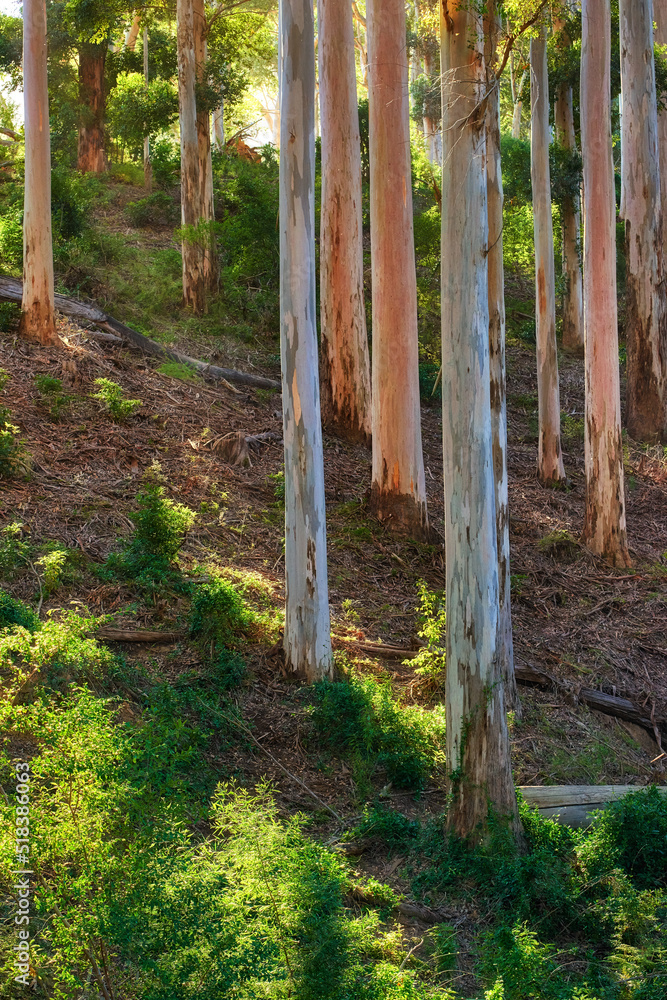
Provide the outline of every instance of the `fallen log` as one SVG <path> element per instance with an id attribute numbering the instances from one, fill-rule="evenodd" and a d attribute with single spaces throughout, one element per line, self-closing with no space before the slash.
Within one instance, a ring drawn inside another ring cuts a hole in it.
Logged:
<path id="1" fill-rule="evenodd" d="M 158 632 L 147 630 L 125 629 L 101 627 L 92 633 L 96 639 L 107 641 L 141 643 L 174 643 L 185 637 L 185 633 L 178 631 L 168 631 Z"/>
<path id="2" fill-rule="evenodd" d="M 95 324 L 108 333 L 118 337 L 151 356 L 184 364 L 209 377 L 251 387 L 280 390 L 282 385 L 275 380 L 209 364 L 159 344 L 130 327 L 116 320 L 93 304 L 80 301 L 57 293 L 54 297 L 54 305 L 57 310 L 67 316 Z M 0 275 L 0 300 L 20 304 L 22 300 L 22 280 Z"/>
<path id="3" fill-rule="evenodd" d="M 537 808 L 542 817 L 556 819 L 559 823 L 575 827 L 586 827 L 591 824 L 593 812 L 607 807 L 610 803 L 619 799 L 630 793 L 640 791 L 642 786 L 632 785 L 602 785 L 600 786 L 519 786 L 519 790 L 528 804 Z M 659 793 L 667 796 L 667 786 L 658 786 Z"/>

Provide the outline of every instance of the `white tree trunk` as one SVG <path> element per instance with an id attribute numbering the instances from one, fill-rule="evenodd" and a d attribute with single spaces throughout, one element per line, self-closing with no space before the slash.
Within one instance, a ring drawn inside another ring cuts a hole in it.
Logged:
<path id="1" fill-rule="evenodd" d="M 132 52 L 135 49 L 140 27 L 140 14 L 136 13 L 125 37 L 125 48 Z"/>
<path id="2" fill-rule="evenodd" d="M 323 454 L 320 415 L 316 320 L 314 216 L 314 104 L 315 70 L 313 9 L 311 0 L 280 0 L 281 139 L 280 144 L 280 288 L 282 387 L 285 460 L 285 533 L 286 603 L 284 646 L 288 670 L 304 675 L 309 682 L 332 676 L 332 659 L 328 595 Z"/>
<path id="3" fill-rule="evenodd" d="M 207 109 L 197 108 L 197 126 L 199 165 L 200 205 L 200 217 L 202 222 L 210 224 L 214 219 L 214 201 L 212 161 L 210 115 Z M 207 27 L 204 0 L 193 0 L 193 21 L 195 48 L 196 80 L 203 86 L 207 78 Z M 203 268 L 204 280 L 207 291 L 214 293 L 219 289 L 219 269 L 216 240 L 212 227 L 208 227 L 203 240 Z"/>
<path id="4" fill-rule="evenodd" d="M 503 195 L 500 141 L 500 83 L 495 74 L 497 59 L 496 47 L 500 29 L 495 2 L 489 0 L 485 22 L 486 70 L 488 95 L 486 125 L 488 232 L 488 298 L 489 320 L 490 395 L 494 483 L 499 595 L 498 657 L 505 684 L 506 706 L 520 713 L 520 704 L 514 675 L 511 600 L 507 438 L 505 343 L 506 318 L 504 292 L 503 243 Z"/>
<path id="5" fill-rule="evenodd" d="M 521 98 L 526 76 L 526 69 L 523 72 L 517 89 L 514 84 L 513 59 L 511 64 L 512 80 L 513 115 L 512 122 L 512 137 L 520 140 L 522 108 L 523 102 Z"/>
<path id="6" fill-rule="evenodd" d="M 422 446 L 418 367 L 417 299 L 413 228 L 405 8 L 403 0 L 368 0 L 367 19 L 369 53 L 370 193 L 372 281 L 372 471 L 371 506 L 380 520 L 395 530 L 418 538 L 427 535 L 428 527 Z"/>
<path id="7" fill-rule="evenodd" d="M 442 354 L 443 440 L 445 503 L 447 626 L 446 715 L 446 755 L 451 797 L 447 815 L 448 827 L 460 836 L 478 838 L 487 835 L 489 804 L 517 829 L 517 810 L 512 778 L 504 693 L 498 654 L 499 597 L 491 421 L 487 263 L 488 235 L 484 97 L 486 86 L 482 39 L 478 20 L 455 0 L 443 0 L 441 8 L 441 53 L 443 125 L 442 304 Z"/>
<path id="8" fill-rule="evenodd" d="M 58 344 L 54 308 L 54 281 L 51 212 L 51 176 L 47 60 L 46 12 L 44 0 L 24 0 L 23 13 L 23 69 L 25 148 L 25 168 L 23 246 L 23 290 L 19 331 L 23 337 L 44 344 Z"/>
<path id="9" fill-rule="evenodd" d="M 177 0 L 177 32 L 181 169 L 181 221 L 183 226 L 197 226 L 200 220 L 200 177 L 196 101 L 196 75 L 193 0 Z M 203 249 L 200 242 L 186 237 L 182 242 L 184 304 L 199 316 L 205 311 L 205 287 L 203 263 Z"/>
<path id="10" fill-rule="evenodd" d="M 565 479 L 560 440 L 560 411 L 557 352 L 555 322 L 555 276 L 549 157 L 549 104 L 546 43 L 547 36 L 546 27 L 541 27 L 539 37 L 531 38 L 530 47 L 531 71 L 531 178 L 533 199 L 536 285 L 536 320 L 539 444 L 538 449 L 538 473 L 543 484 Z"/>
<path id="11" fill-rule="evenodd" d="M 144 167 L 144 181 L 145 187 L 149 193 L 152 188 L 152 168 L 150 160 L 150 145 L 149 136 L 144 137 L 144 151 L 143 155 Z M 145 87 L 146 93 L 148 90 L 149 76 L 148 53 L 148 30 L 144 26 L 143 37 L 143 63 Z"/>
<path id="12" fill-rule="evenodd" d="M 562 247 L 565 288 L 563 300 L 563 318 L 562 341 L 564 351 L 578 355 L 583 354 L 584 342 L 583 301 L 583 282 L 579 255 L 580 209 L 578 197 L 572 198 L 568 197 L 562 207 Z M 559 89 L 555 107 L 555 120 L 558 138 L 561 145 L 571 153 L 576 152 L 572 88 L 563 84 Z"/>
<path id="13" fill-rule="evenodd" d="M 590 549 L 618 566 L 629 565 L 625 517 L 618 350 L 616 279 L 616 211 L 611 129 L 610 84 L 611 21 L 610 0 L 583 0 L 580 113 L 585 197 L 584 297 L 585 327 L 586 419 L 585 438 L 586 504 L 584 539 Z"/>
<path id="14" fill-rule="evenodd" d="M 225 148 L 224 127 L 224 100 L 221 99 L 221 103 L 214 113 L 213 120 L 213 126 L 215 145 L 219 152 L 224 152 Z"/>
<path id="15" fill-rule="evenodd" d="M 364 300 L 361 160 L 352 13 L 349 0 L 319 0 L 318 11 L 319 44 L 318 48 L 322 134 L 322 180 L 320 242 L 321 394 L 324 425 L 342 437 L 371 444 L 371 397 L 370 368 Z"/>
<path id="16" fill-rule="evenodd" d="M 658 134 L 659 160 L 661 183 L 661 203 L 663 226 L 663 262 L 667 262 L 667 107 L 658 112 Z M 653 0 L 653 14 L 655 25 L 655 32 L 654 39 L 655 43 L 663 46 L 667 45 L 667 0 Z"/>
<path id="17" fill-rule="evenodd" d="M 653 55 L 653 0 L 620 0 L 620 25 L 622 107 L 621 130 L 622 158 L 622 210 L 626 227 L 626 336 L 627 358 L 627 423 L 630 436 L 643 441 L 667 440 L 667 306 L 664 289 L 663 240 L 656 95 Z"/>

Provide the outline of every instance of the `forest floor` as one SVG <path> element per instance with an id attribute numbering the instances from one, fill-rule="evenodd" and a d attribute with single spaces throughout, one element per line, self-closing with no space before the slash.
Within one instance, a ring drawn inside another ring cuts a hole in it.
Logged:
<path id="1" fill-rule="evenodd" d="M 30 473 L 0 484 L 1 524 L 17 522 L 34 549 L 56 542 L 77 554 L 70 574 L 52 595 L 42 594 L 41 615 L 83 604 L 94 614 L 113 614 L 113 627 L 183 631 L 188 601 L 173 592 L 140 599 L 128 583 L 100 579 L 96 569 L 130 532 L 143 472 L 159 462 L 168 495 L 199 513 L 179 557 L 183 575 L 200 579 L 215 570 L 227 575 L 270 622 L 262 640 L 244 647 L 250 671 L 233 696 L 254 737 L 221 751 L 211 745 L 208 762 L 226 778 L 231 772 L 250 788 L 268 776 L 284 814 L 313 809 L 313 801 L 282 765 L 342 817 L 358 817 L 367 803 L 379 800 L 413 820 L 440 816 L 446 800 L 439 779 L 417 792 L 393 788 L 379 766 L 364 789 L 355 781 L 353 761 L 322 750 L 312 729 L 309 692 L 286 676 L 276 651 L 283 598 L 282 444 L 277 440 L 259 445 L 247 467 L 226 464 L 215 450 L 216 439 L 231 431 L 282 433 L 280 395 L 267 391 L 239 390 L 162 366 L 130 350 L 97 342 L 69 320 L 59 319 L 63 349 L 36 348 L 7 333 L 0 340 L 0 365 L 11 377 L 0 400 L 19 427 Z M 534 348 L 514 340 L 507 351 L 512 594 L 516 664 L 546 671 L 563 685 L 553 691 L 521 686 L 522 714 L 511 722 L 515 784 L 666 784 L 657 743 L 647 731 L 585 708 L 576 697 L 581 686 L 630 698 L 658 720 L 667 720 L 667 462 L 664 449 L 625 442 L 627 520 L 632 568 L 616 572 L 580 545 L 584 508 L 583 422 L 584 377 L 582 360 L 559 355 L 567 487 L 546 489 L 536 479 L 536 384 Z M 434 710 L 440 696 L 409 664 L 359 654 L 353 641 L 379 641 L 414 649 L 419 643 L 419 580 L 436 592 L 444 587 L 444 546 L 399 539 L 367 512 L 370 454 L 326 435 L 324 445 L 331 614 L 339 670 L 388 682 L 398 703 Z M 115 644 L 114 648 L 156 678 L 171 681 L 201 666 L 201 650 L 185 637 L 176 642 Z M 371 837 L 346 847 L 358 878 L 375 878 L 409 896 L 410 886 L 401 855 Z M 430 522 L 437 533 L 443 522 L 441 414 L 427 405 L 421 411 Z M 91 396 L 97 378 L 112 379 L 142 406 L 124 423 L 113 423 Z M 478 915 L 472 905 L 454 914 L 460 949 L 458 990 L 473 996 L 472 958 L 464 954 Z M 269 351 L 227 350 L 223 339 L 215 353 L 225 364 L 279 375 Z M 14 596 L 35 605 L 40 594 L 34 565 L 13 571 L 2 585 Z M 35 385 L 40 374 L 61 379 L 66 402 L 58 406 Z M 178 339 L 192 356 L 211 357 L 211 340 Z M 324 841 L 335 835 L 337 823 L 320 810 L 316 835 Z M 402 917 L 404 940 L 419 940 L 420 921 Z M 126 692 L 122 696 L 126 722 L 142 710 Z M 133 239 L 160 242 L 164 237 L 140 231 Z"/>

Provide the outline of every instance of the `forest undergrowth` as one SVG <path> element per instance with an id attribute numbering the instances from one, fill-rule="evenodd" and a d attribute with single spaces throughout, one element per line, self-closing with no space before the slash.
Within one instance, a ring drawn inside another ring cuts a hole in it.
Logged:
<path id="1" fill-rule="evenodd" d="M 487 848 L 471 854 L 444 835 L 443 544 L 436 532 L 429 544 L 397 539 L 366 510 L 371 456 L 364 450 L 325 436 L 329 571 L 337 675 L 335 683 L 305 688 L 284 675 L 281 658 L 284 487 L 281 443 L 269 440 L 250 452 L 249 465 L 228 465 L 219 449 L 225 433 L 281 431 L 280 396 L 208 382 L 182 366 L 158 363 L 94 338 L 61 317 L 62 351 L 34 347 L 16 339 L 16 311 L 2 305 L 0 612 L 2 808 L 10 818 L 14 762 L 30 761 L 37 931 L 32 959 L 40 995 L 57 1000 L 104 995 L 120 1000 L 239 998 L 554 1000 L 663 1000 L 667 995 L 667 809 L 658 794 L 641 786 L 665 783 L 657 740 L 667 713 L 667 459 L 663 449 L 624 443 L 631 570 L 613 571 L 579 544 L 583 518 L 583 365 L 579 359 L 560 356 L 562 425 L 568 485 L 545 490 L 536 478 L 537 407 L 530 282 L 518 268 L 508 276 L 508 398 L 513 607 L 516 662 L 556 678 L 555 688 L 521 687 L 522 713 L 510 720 L 516 785 L 620 783 L 639 787 L 582 833 L 558 826 L 523 807 L 525 851 L 517 856 L 500 821 Z M 61 290 L 94 298 L 118 318 L 193 355 L 273 375 L 277 373 L 274 163 L 228 165 L 220 239 L 242 224 L 234 204 L 257 203 L 250 234 L 228 242 L 247 250 L 223 259 L 223 292 L 200 321 L 180 313 L 180 263 L 172 194 L 151 200 L 129 183 L 63 180 L 82 189 L 62 205 L 95 205 L 93 225 L 74 217 L 56 263 Z M 435 227 L 424 184 L 417 233 L 422 329 L 423 442 L 431 523 L 442 524 L 441 433 L 437 394 Z M 582 687 L 630 698 L 657 721 L 655 735 L 582 706 Z M 14 912 L 11 825 L 5 821 L 0 845 L 5 917 Z M 13 937 L 1 924 L 4 997 L 21 995 L 11 980 Z M 417 659 L 377 658 L 363 645 L 379 641 L 419 652 Z M 123 641 L 123 633 L 155 630 L 155 642 Z M 3 224 L 0 251 L 7 255 L 9 223 Z"/>

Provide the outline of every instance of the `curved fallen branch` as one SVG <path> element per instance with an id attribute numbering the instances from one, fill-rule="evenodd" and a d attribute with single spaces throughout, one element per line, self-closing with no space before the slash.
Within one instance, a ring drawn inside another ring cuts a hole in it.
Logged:
<path id="1" fill-rule="evenodd" d="M 161 359 L 174 361 L 192 367 L 201 374 L 212 378 L 257 388 L 281 390 L 281 383 L 275 380 L 232 369 L 212 365 L 161 345 L 135 330 L 110 316 L 93 304 L 80 301 L 57 293 L 54 297 L 55 308 L 63 314 L 72 318 L 95 324 L 108 333 L 116 336 L 147 354 Z M 0 301 L 9 301 L 20 305 L 22 298 L 22 280 L 0 275 Z"/>

